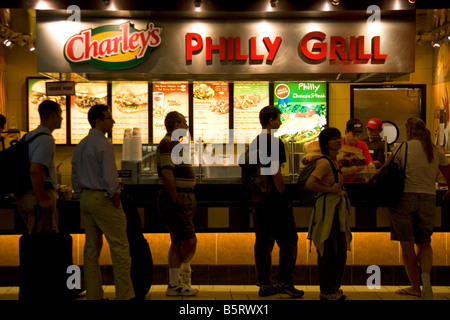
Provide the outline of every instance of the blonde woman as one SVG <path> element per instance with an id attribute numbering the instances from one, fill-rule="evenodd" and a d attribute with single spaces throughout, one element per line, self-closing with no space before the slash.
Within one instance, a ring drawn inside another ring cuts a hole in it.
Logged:
<path id="1" fill-rule="evenodd" d="M 403 167 L 406 152 L 406 176 L 404 192 L 399 202 L 391 210 L 391 240 L 400 241 L 404 266 L 412 287 L 401 289 L 395 293 L 416 296 L 428 300 L 432 299 L 433 293 L 430 281 L 430 273 L 432 265 L 433 253 L 431 245 L 431 236 L 433 232 L 433 223 L 435 219 L 436 207 L 436 195 L 435 182 L 439 169 L 450 186 L 450 166 L 443 152 L 432 143 L 431 134 L 427 128 L 424 121 L 418 118 L 409 118 L 406 124 L 407 141 L 397 155 L 395 161 Z M 450 199 L 450 195 L 448 191 L 443 197 Z M 419 266 L 422 272 L 419 276 Z M 420 284 L 420 278 L 422 282 L 422 291 Z M 417 245 L 417 253 L 414 249 Z"/>

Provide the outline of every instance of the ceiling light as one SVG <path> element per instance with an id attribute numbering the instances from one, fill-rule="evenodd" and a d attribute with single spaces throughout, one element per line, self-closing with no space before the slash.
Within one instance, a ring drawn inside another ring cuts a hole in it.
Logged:
<path id="1" fill-rule="evenodd" d="M 35 51 L 35 45 L 34 47 L 33 42 L 30 42 L 29 45 L 29 51 L 31 52 Z"/>
<path id="2" fill-rule="evenodd" d="M 202 1 L 200 0 L 194 0 L 194 5 L 196 8 L 200 8 L 202 3 Z"/>
<path id="3" fill-rule="evenodd" d="M 439 41 L 433 41 L 432 43 L 432 47 L 437 48 L 441 46 Z"/>
<path id="4" fill-rule="evenodd" d="M 12 43 L 9 39 L 5 39 L 3 42 L 3 43 L 6 47 L 10 47 L 12 44 Z"/>
<path id="5" fill-rule="evenodd" d="M 278 2 L 278 0 L 270 0 L 270 3 L 271 7 L 275 8 L 277 6 Z"/>
<path id="6" fill-rule="evenodd" d="M 331 1 L 334 6 L 336 6 L 340 4 L 340 0 L 333 0 Z"/>

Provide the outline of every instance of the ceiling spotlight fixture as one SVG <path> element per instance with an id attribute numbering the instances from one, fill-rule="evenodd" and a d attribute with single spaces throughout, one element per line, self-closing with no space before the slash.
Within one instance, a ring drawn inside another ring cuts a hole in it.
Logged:
<path id="1" fill-rule="evenodd" d="M 29 51 L 31 52 L 35 51 L 36 48 L 35 47 L 33 44 L 33 42 L 30 42 L 29 45 Z"/>
<path id="2" fill-rule="evenodd" d="M 194 0 L 194 5 L 196 8 L 200 8 L 202 3 L 202 1 L 200 0 Z"/>
<path id="3" fill-rule="evenodd" d="M 278 0 L 270 0 L 270 4 L 272 8 L 275 8 L 277 6 L 278 2 Z"/>
<path id="4" fill-rule="evenodd" d="M 109 6 L 110 4 L 110 0 L 103 0 L 105 6 Z"/>
<path id="5" fill-rule="evenodd" d="M 7 47 L 11 47 L 12 43 L 9 39 L 5 39 L 3 42 L 3 44 Z"/>
<path id="6" fill-rule="evenodd" d="M 333 0 L 331 1 L 334 6 L 336 6 L 340 4 L 340 0 Z"/>
<path id="7" fill-rule="evenodd" d="M 416 1 L 414 0 L 407 0 L 410 2 L 408 3 L 415 4 Z"/>
<path id="8" fill-rule="evenodd" d="M 441 46 L 439 41 L 433 41 L 432 43 L 432 47 L 437 48 Z"/>

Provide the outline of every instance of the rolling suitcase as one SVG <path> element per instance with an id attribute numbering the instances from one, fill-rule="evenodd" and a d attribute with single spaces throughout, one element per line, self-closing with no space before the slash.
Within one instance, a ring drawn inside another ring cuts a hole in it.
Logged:
<path id="1" fill-rule="evenodd" d="M 34 234 L 25 234 L 20 237 L 19 242 L 19 256 L 20 260 L 19 273 L 20 277 L 19 290 L 19 300 L 29 301 L 32 300 L 64 300 L 73 299 L 76 295 L 74 289 L 70 290 L 67 285 L 67 279 L 71 275 L 67 273 L 67 268 L 73 264 L 72 253 L 72 239 L 71 235 L 66 233 L 43 232 Z"/>
<path id="2" fill-rule="evenodd" d="M 152 284 L 153 268 L 153 262 L 150 247 L 142 232 L 140 227 L 141 223 L 137 208 L 133 198 L 122 189 L 121 198 L 122 207 L 126 215 L 127 221 L 127 235 L 129 243 L 131 262 L 131 278 L 137 300 L 144 300 L 146 295 L 150 289 Z"/>

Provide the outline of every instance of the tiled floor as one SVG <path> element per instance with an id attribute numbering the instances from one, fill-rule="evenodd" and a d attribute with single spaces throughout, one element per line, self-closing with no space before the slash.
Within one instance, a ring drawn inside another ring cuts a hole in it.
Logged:
<path id="1" fill-rule="evenodd" d="M 146 300 L 278 300 L 293 299 L 288 296 L 283 294 L 279 294 L 269 297 L 262 298 L 258 296 L 258 288 L 255 286 L 237 286 L 206 285 L 192 286 L 199 289 L 199 295 L 192 297 L 167 297 L 165 293 L 167 285 L 153 285 L 146 297 Z M 401 287 L 395 286 L 383 286 L 379 289 L 370 289 L 365 286 L 341 286 L 348 300 L 421 300 L 421 298 L 401 295 L 394 293 Z M 319 286 L 296 286 L 296 288 L 305 291 L 305 296 L 300 300 L 319 300 Z M 0 300 L 17 300 L 19 289 L 18 287 L 0 287 Z M 433 300 L 450 300 L 450 287 L 442 286 L 432 288 L 434 292 Z M 115 296 L 115 291 L 114 286 L 105 286 L 105 297 L 114 300 Z M 79 300 L 84 300 L 85 296 L 83 292 L 80 296 Z"/>

